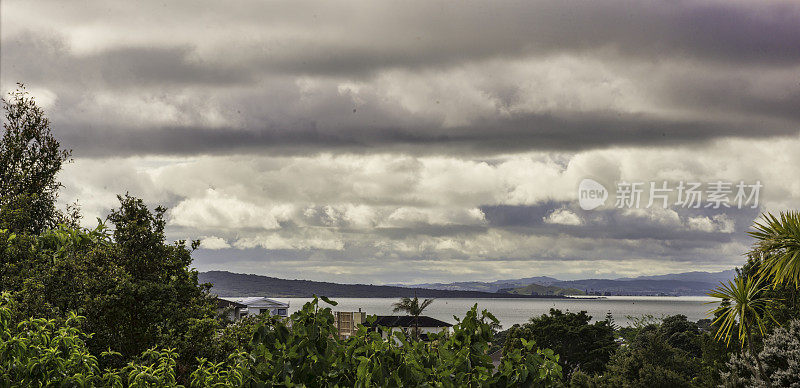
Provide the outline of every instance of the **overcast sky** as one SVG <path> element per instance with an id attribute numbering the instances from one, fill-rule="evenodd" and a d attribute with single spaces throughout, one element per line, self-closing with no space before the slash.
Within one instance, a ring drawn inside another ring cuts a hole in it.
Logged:
<path id="1" fill-rule="evenodd" d="M 79 201 L 89 227 L 116 205 L 116 194 L 127 192 L 168 208 L 170 239 L 203 239 L 194 255 L 196 268 L 340 282 L 391 283 L 503 279 L 547 275 L 563 278 L 616 277 L 731 268 L 742 264 L 750 243 L 746 231 L 761 212 L 800 208 L 800 8 L 798 1 L 389 1 L 176 1 L 81 2 L 3 0 L 0 87 L 5 94 L 23 81 L 52 120 L 54 131 L 76 159 L 61 174 L 63 203 Z M 625 182 L 676 186 L 681 182 L 762 184 L 757 208 L 658 206 L 619 208 L 614 203 L 617 185 Z M 592 210 L 580 208 L 577 185 L 586 177 L 603 184 L 611 194 L 605 206 Z"/>

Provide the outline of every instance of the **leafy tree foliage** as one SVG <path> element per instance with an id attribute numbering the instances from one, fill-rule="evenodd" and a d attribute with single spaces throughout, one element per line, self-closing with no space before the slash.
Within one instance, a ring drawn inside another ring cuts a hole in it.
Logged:
<path id="1" fill-rule="evenodd" d="M 720 335 L 728 341 L 738 342 L 743 346 L 747 345 L 749 355 L 738 354 L 732 357 L 730 363 L 718 369 L 726 378 L 725 385 L 740 386 L 747 380 L 749 385 L 766 385 L 773 375 L 762 362 L 762 343 L 767 333 L 781 331 L 784 326 L 800 317 L 800 306 L 797 295 L 800 263 L 800 212 L 781 212 L 778 217 L 768 213 L 753 225 L 754 231 L 748 233 L 757 240 L 748 254 L 748 262 L 737 273 L 736 280 L 720 287 L 710 294 L 721 299 L 719 307 L 714 310 L 715 320 L 713 325 Z M 744 367 L 750 368 L 748 372 L 741 372 Z M 732 330 L 735 325 L 739 330 Z"/>
<path id="2" fill-rule="evenodd" d="M 121 205 L 119 209 L 112 211 L 108 218 L 114 226 L 112 249 L 108 258 L 124 273 L 124 282 L 117 284 L 115 292 L 108 296 L 115 307 L 126 306 L 104 315 L 104 327 L 123 328 L 123 336 L 106 333 L 114 341 L 118 341 L 121 352 L 125 355 L 137 354 L 145 349 L 157 345 L 175 347 L 183 352 L 193 348 L 192 355 L 200 353 L 197 341 L 209 337 L 216 327 L 215 310 L 208 292 L 208 285 L 198 285 L 197 272 L 189 267 L 192 261 L 191 252 L 185 245 L 185 241 L 178 241 L 173 244 L 166 244 L 164 233 L 164 208 L 159 207 L 152 213 L 141 200 L 127 195 L 119 198 Z M 191 248 L 196 248 L 199 242 L 194 241 Z"/>
<path id="3" fill-rule="evenodd" d="M 577 313 L 563 312 L 556 309 L 551 309 L 549 315 L 531 318 L 529 323 L 509 329 L 504 347 L 504 353 L 512 350 L 521 346 L 522 340 L 533 341 L 540 346 L 551 349 L 560 356 L 560 363 L 569 375 L 572 371 L 579 370 L 589 374 L 594 374 L 603 372 L 607 363 L 617 347 L 611 322 L 606 320 L 590 323 L 591 317 L 584 311 Z"/>
<path id="4" fill-rule="evenodd" d="M 233 352 L 227 360 L 215 363 L 201 358 L 198 365 L 189 375 L 188 384 L 193 387 L 292 386 L 425 386 L 458 387 L 556 386 L 561 378 L 561 369 L 552 350 L 537 350 L 532 342 L 522 340 L 523 346 L 505 355 L 496 372 L 486 351 L 491 334 L 490 322 L 497 320 L 484 310 L 479 318 L 475 305 L 455 327 L 452 334 L 437 336 L 430 342 L 412 341 L 399 332 L 394 333 L 394 340 L 388 341 L 362 325 L 356 335 L 345 341 L 337 339 L 331 308 L 320 308 L 317 298 L 287 319 L 271 317 L 257 327 L 252 337 L 251 350 Z M 12 308 L 6 293 L 0 303 L 0 386 L 21 382 L 31 386 L 56 385 L 115 387 L 179 387 L 178 355 L 173 349 L 147 350 L 137 359 L 120 368 L 101 370 L 96 357 L 89 352 L 84 340 L 89 337 L 76 327 L 82 318 L 73 315 L 60 327 L 54 320 L 30 319 L 15 327 L 9 324 Z M 107 352 L 100 357 L 115 357 L 114 353 Z"/>
<path id="5" fill-rule="evenodd" d="M 116 364 L 125 363 L 153 346 L 174 347 L 183 355 L 182 364 L 193 364 L 197 355 L 204 355 L 210 350 L 202 344 L 212 338 L 217 328 L 214 307 L 205 286 L 198 285 L 197 272 L 189 268 L 192 253 L 182 240 L 172 244 L 165 243 L 163 208 L 151 213 L 139 198 L 120 197 L 120 207 L 109 215 L 113 230 L 102 224 L 92 230 L 61 227 L 43 232 L 40 236 L 17 235 L 7 230 L 0 232 L 0 255 L 5 269 L 2 273 L 2 289 L 11 291 L 18 301 L 17 320 L 33 316 L 63 320 L 73 310 L 86 317 L 82 327 L 94 334 L 86 343 L 94 354 L 110 349 L 120 353 Z"/>
<path id="6" fill-rule="evenodd" d="M 34 386 L 67 385 L 88 386 L 99 372 L 97 359 L 87 351 L 84 341 L 86 337 L 77 327 L 83 319 L 73 314 L 68 317 L 64 326 L 58 326 L 55 321 L 40 318 L 23 321 L 17 326 L 12 325 L 11 310 L 7 307 L 10 303 L 8 294 L 1 294 L 0 299 L 0 386 Z"/>
<path id="7" fill-rule="evenodd" d="M 55 178 L 63 163 L 69 160 L 70 151 L 62 150 L 59 143 L 51 133 L 50 123 L 43 111 L 20 83 L 18 89 L 10 94 L 8 99 L 2 98 L 2 105 L 5 112 L 4 130 L 0 143 L 0 229 L 8 229 L 18 233 L 37 234 L 56 225 L 62 218 L 56 210 L 55 204 L 60 184 Z"/>
<path id="8" fill-rule="evenodd" d="M 670 346 L 684 351 L 688 354 L 694 357 L 700 357 L 702 354 L 702 346 L 698 338 L 701 334 L 698 327 L 697 323 L 689 321 L 685 315 L 679 314 L 664 318 L 660 326 L 659 330 Z"/>
<path id="9" fill-rule="evenodd" d="M 722 384 L 721 373 L 728 370 L 726 364 L 730 357 L 737 350 L 728 347 L 722 342 L 717 340 L 712 332 L 704 331 L 698 336 L 701 352 L 701 357 L 694 360 L 700 365 L 700 371 L 698 376 L 694 380 L 695 386 L 704 387 L 717 387 Z"/>
<path id="10" fill-rule="evenodd" d="M 109 214 L 110 228 L 101 222 L 93 231 L 62 223 L 65 219 L 54 207 L 60 185 L 55 178 L 63 163 L 68 160 L 70 152 L 61 149 L 42 110 L 21 86 L 2 103 L 5 110 L 4 132 L 0 144 L 0 291 L 10 291 L 17 301 L 15 323 L 34 316 L 63 322 L 73 311 L 85 317 L 83 328 L 95 334 L 85 341 L 94 354 L 110 348 L 120 353 L 119 363 L 124 363 L 152 347 L 174 347 L 184 355 L 183 363 L 193 363 L 195 356 L 204 354 L 203 342 L 212 337 L 217 326 L 214 316 L 215 311 L 206 286 L 198 285 L 197 272 L 191 269 L 191 249 L 182 240 L 170 245 L 165 240 L 164 209 L 159 207 L 152 211 L 141 200 L 127 195 L 119 197 L 120 207 Z"/>

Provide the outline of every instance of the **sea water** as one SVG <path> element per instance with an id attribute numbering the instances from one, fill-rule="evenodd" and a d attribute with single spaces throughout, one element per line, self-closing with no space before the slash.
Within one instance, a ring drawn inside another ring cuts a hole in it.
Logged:
<path id="1" fill-rule="evenodd" d="M 656 318 L 683 313 L 691 322 L 710 317 L 708 311 L 716 306 L 714 298 L 699 296 L 668 297 L 664 296 L 609 296 L 598 298 L 577 297 L 573 298 L 554 298 L 518 299 L 486 298 L 477 299 L 463 298 L 438 298 L 425 310 L 423 314 L 452 324 L 456 323 L 454 316 L 463 317 L 472 306 L 477 303 L 479 310 L 486 309 L 497 317 L 504 329 L 517 324 L 523 324 L 533 317 L 548 313 L 551 308 L 572 312 L 586 311 L 594 320 L 604 320 L 609 312 L 618 326 L 627 326 L 631 324 L 630 317 L 640 317 L 644 315 L 651 315 Z M 363 311 L 370 315 L 400 315 L 392 311 L 392 304 L 398 301 L 398 298 L 330 298 L 339 304 L 331 308 L 335 311 Z M 312 298 L 272 298 L 290 303 L 289 314 L 296 311 Z M 320 300 L 321 306 L 326 304 Z"/>

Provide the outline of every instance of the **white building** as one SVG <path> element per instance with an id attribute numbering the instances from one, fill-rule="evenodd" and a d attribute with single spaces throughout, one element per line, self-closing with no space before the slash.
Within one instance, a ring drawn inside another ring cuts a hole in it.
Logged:
<path id="1" fill-rule="evenodd" d="M 220 315 L 224 314 L 228 320 L 232 321 L 236 321 L 242 317 L 242 311 L 247 307 L 244 305 L 230 300 L 217 297 L 215 299 L 217 310 Z"/>
<path id="2" fill-rule="evenodd" d="M 264 297 L 247 297 L 243 298 L 222 298 L 242 306 L 234 311 L 235 320 L 241 319 L 243 316 L 266 314 L 284 317 L 288 316 L 289 303 L 282 302 Z"/>

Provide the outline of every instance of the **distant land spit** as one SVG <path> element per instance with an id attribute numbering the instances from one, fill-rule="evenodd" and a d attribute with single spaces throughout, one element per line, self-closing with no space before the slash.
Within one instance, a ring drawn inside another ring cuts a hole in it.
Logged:
<path id="1" fill-rule="evenodd" d="M 311 297 L 316 294 L 328 297 L 381 298 L 417 297 L 424 298 L 531 298 L 544 296 L 537 296 L 475 291 L 443 290 L 420 288 L 358 284 L 343 284 L 302 280 L 291 280 L 251 274 L 241 274 L 224 271 L 211 271 L 199 273 L 199 282 L 213 284 L 212 293 L 221 296 L 239 297 L 250 296 L 291 297 Z M 551 298 L 563 298 L 564 296 L 545 296 Z"/>
<path id="2" fill-rule="evenodd" d="M 328 282 L 283 279 L 260 275 L 235 273 L 224 271 L 200 272 L 199 277 L 200 283 L 213 283 L 212 293 L 223 296 L 310 297 L 315 294 L 331 297 L 394 298 L 414 295 L 424 298 L 526 298 L 537 297 L 558 298 L 567 295 L 661 295 L 670 296 L 703 295 L 721 282 L 734 278 L 735 270 L 728 270 L 719 272 L 695 272 L 631 278 L 605 279 L 591 279 L 564 281 L 549 277 L 537 277 L 481 282 L 434 283 L 410 285 L 399 285 L 343 284 Z"/>

